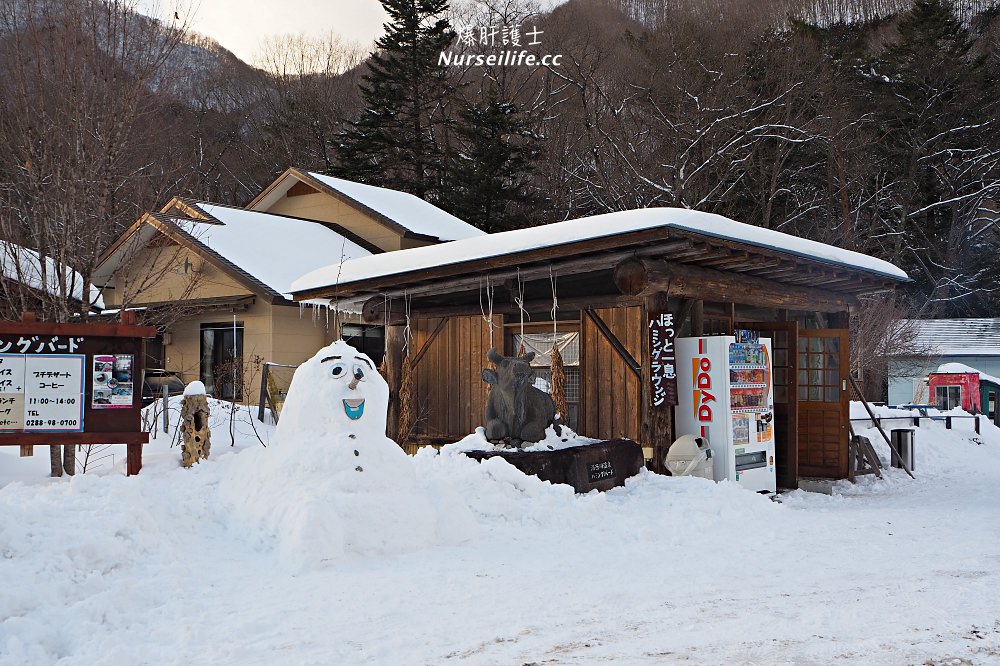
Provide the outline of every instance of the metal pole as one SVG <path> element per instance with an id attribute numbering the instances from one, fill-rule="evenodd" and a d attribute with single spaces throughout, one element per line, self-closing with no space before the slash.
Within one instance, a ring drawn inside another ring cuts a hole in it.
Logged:
<path id="1" fill-rule="evenodd" d="M 162 386 L 163 416 L 163 429 L 164 433 L 169 434 L 169 395 L 168 386 L 166 383 Z"/>

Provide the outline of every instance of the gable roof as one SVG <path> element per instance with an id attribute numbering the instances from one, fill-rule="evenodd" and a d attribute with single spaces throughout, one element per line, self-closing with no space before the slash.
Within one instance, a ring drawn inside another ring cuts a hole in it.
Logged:
<path id="1" fill-rule="evenodd" d="M 823 264 L 868 274 L 888 283 L 908 281 L 906 274 L 893 264 L 859 253 L 732 220 L 719 215 L 686 209 L 670 208 L 650 208 L 598 215 L 536 227 L 503 232 L 436 245 L 403 250 L 384 255 L 362 258 L 307 273 L 293 283 L 292 289 L 297 299 L 324 297 L 329 294 L 376 290 L 388 283 L 400 283 L 407 279 L 422 279 L 433 271 L 438 278 L 446 273 L 455 274 L 515 265 L 522 261 L 545 260 L 573 256 L 596 241 L 607 242 L 623 249 L 647 242 L 654 236 L 658 239 L 678 237 L 713 239 L 757 248 L 762 252 L 800 259 L 814 265 Z"/>
<path id="2" fill-rule="evenodd" d="M 441 242 L 484 236 L 484 232 L 419 197 L 400 191 L 358 183 L 347 180 L 294 168 L 289 168 L 247 205 L 247 209 L 258 210 L 270 206 L 276 196 L 283 196 L 297 182 L 306 183 L 318 192 L 329 195 L 391 228 L 405 237 Z"/>
<path id="3" fill-rule="evenodd" d="M 211 203 L 174 199 L 159 213 L 145 215 L 105 253 L 101 260 L 101 274 L 109 279 L 124 259 L 130 237 L 144 246 L 157 231 L 188 247 L 252 291 L 266 296 L 271 302 L 289 299 L 291 282 L 304 271 L 326 265 L 333 261 L 342 261 L 371 255 L 371 251 L 322 223 L 274 215 Z"/>
<path id="4" fill-rule="evenodd" d="M 915 334 L 915 348 L 931 349 L 940 356 L 1000 356 L 1000 318 L 958 318 L 954 319 L 903 320 L 902 325 L 911 326 Z"/>

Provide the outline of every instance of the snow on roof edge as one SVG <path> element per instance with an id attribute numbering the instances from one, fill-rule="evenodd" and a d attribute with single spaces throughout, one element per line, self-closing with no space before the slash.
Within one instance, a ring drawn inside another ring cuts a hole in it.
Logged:
<path id="1" fill-rule="evenodd" d="M 401 250 L 374 257 L 367 257 L 325 267 L 304 274 L 292 284 L 292 294 L 338 284 L 345 285 L 379 277 L 386 277 L 483 259 L 507 256 L 542 248 L 560 247 L 580 242 L 653 229 L 672 227 L 700 235 L 734 241 L 757 247 L 765 248 L 831 265 L 844 266 L 901 281 L 911 281 L 905 272 L 889 262 L 861 253 L 732 220 L 717 214 L 677 208 L 658 207 L 609 213 L 449 242 L 438 245 Z M 744 231 L 743 235 L 727 234 L 700 227 L 680 219 L 661 219 L 651 224 L 640 220 L 662 214 L 683 218 L 694 217 L 711 226 L 736 226 L 736 231 Z M 539 236 L 543 239 L 547 236 L 568 229 L 585 232 L 574 234 L 563 241 L 519 244 L 510 240 Z M 593 225 L 598 221 L 609 223 L 606 229 L 586 232 L 586 226 L 573 227 L 568 225 Z M 788 240 L 785 245 L 767 242 L 746 236 Z M 809 249 L 840 255 L 841 259 L 809 253 Z M 621 222 L 629 218 L 639 218 L 641 223 L 625 226 Z M 363 269 L 367 263 L 372 265 L 370 271 L 359 270 L 357 276 L 348 268 Z M 335 268 L 338 276 L 336 282 L 328 277 Z M 392 262 L 385 260 L 386 255 L 392 255 Z M 432 261 L 419 261 L 426 256 Z"/>
<path id="2" fill-rule="evenodd" d="M 978 374 L 981 380 L 985 380 L 1000 385 L 1000 378 L 985 373 L 971 366 L 965 364 L 954 362 L 940 364 L 936 373 L 953 374 L 958 374 L 973 373 Z"/>

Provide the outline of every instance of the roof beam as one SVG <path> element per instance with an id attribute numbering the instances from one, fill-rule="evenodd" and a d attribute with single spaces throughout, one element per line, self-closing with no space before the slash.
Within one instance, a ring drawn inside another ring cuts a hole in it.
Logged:
<path id="1" fill-rule="evenodd" d="M 658 292 L 664 292 L 674 296 L 712 300 L 721 300 L 749 305 L 805 311 L 838 312 L 846 311 L 855 302 L 855 298 L 816 288 L 793 286 L 742 274 L 735 274 L 696 266 L 645 260 L 627 260 L 616 267 L 614 273 L 615 284 L 622 293 L 633 296 L 643 296 Z"/>

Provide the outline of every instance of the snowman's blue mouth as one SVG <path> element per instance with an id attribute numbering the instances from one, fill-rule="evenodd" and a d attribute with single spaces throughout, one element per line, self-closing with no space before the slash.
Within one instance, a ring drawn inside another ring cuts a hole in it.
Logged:
<path id="1" fill-rule="evenodd" d="M 357 420 L 363 416 L 365 399 L 343 399 L 343 403 L 345 412 L 350 419 Z"/>

